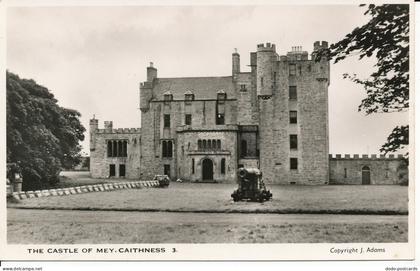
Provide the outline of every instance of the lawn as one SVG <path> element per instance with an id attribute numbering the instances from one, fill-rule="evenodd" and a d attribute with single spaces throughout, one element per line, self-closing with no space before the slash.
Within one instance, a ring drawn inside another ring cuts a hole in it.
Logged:
<path id="1" fill-rule="evenodd" d="M 58 197 L 33 198 L 24 200 L 17 204 L 9 204 L 10 207 L 66 209 L 117 210 L 166 211 L 217 212 L 251 212 L 274 213 L 332 213 L 355 214 L 408 214 L 408 188 L 404 186 L 385 185 L 359 186 L 337 186 L 291 186 L 269 185 L 268 189 L 273 193 L 273 200 L 264 203 L 244 202 L 233 202 L 230 195 L 237 186 L 233 184 L 178 183 L 171 183 L 168 188 L 136 189 L 80 194 Z"/>
<path id="2" fill-rule="evenodd" d="M 153 213 L 135 212 L 89 211 L 36 210 L 8 209 L 8 243 L 20 244 L 93 244 L 108 243 L 113 244 L 134 243 L 349 243 L 355 243 L 408 242 L 408 225 L 406 216 L 352 215 L 329 215 L 291 214 L 287 215 L 271 214 L 235 214 L 171 213 L 157 212 Z"/>

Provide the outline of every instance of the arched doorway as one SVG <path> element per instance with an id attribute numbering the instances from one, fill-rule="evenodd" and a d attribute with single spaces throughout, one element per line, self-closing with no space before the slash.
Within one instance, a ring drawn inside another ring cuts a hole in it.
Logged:
<path id="1" fill-rule="evenodd" d="M 202 162 L 202 180 L 213 180 L 213 163 L 211 159 L 205 158 Z"/>
<path id="2" fill-rule="evenodd" d="M 362 169 L 362 183 L 363 185 L 367 185 L 371 183 L 370 174 L 370 168 L 367 166 L 363 166 Z"/>

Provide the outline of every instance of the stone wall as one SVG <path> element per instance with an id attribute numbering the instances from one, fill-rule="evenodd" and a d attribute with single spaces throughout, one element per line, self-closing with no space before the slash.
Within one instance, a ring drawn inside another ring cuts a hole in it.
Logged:
<path id="1" fill-rule="evenodd" d="M 125 165 L 126 171 L 125 178 L 132 179 L 136 179 L 140 178 L 140 156 L 141 130 L 138 128 L 111 129 L 112 130 L 106 129 L 96 129 L 90 132 L 94 139 L 95 144 L 91 147 L 90 166 L 91 178 L 106 178 L 110 177 L 110 165 L 115 164 L 115 177 L 119 177 L 120 175 L 119 169 L 121 165 Z M 127 140 L 127 157 L 108 157 L 107 152 L 107 140 Z"/>
<path id="2" fill-rule="evenodd" d="M 236 182 L 237 160 L 237 150 L 236 146 L 237 142 L 237 127 L 233 126 L 224 126 L 219 128 L 219 130 L 205 131 L 189 130 L 178 134 L 179 144 L 180 144 L 177 155 L 179 177 L 184 180 L 197 181 L 203 181 L 202 161 L 207 158 L 211 160 L 213 164 L 213 171 L 214 181 L 219 182 Z M 221 140 L 221 150 L 215 150 L 209 149 L 207 150 L 200 150 L 198 147 L 198 140 Z M 222 173 L 221 167 L 222 159 L 225 159 L 225 173 Z M 192 164 L 194 161 L 194 171 Z"/>
<path id="3" fill-rule="evenodd" d="M 348 154 L 344 155 L 338 155 L 332 156 L 331 154 L 329 159 L 330 163 L 330 184 L 362 184 L 362 168 L 368 168 L 370 173 L 370 184 L 400 184 L 406 182 L 408 174 L 407 171 L 407 167 L 401 155 L 396 157 L 392 155 L 388 156 L 378 155 L 361 155 L 363 156 L 355 155 L 352 156 Z"/>
<path id="4" fill-rule="evenodd" d="M 294 56 L 290 58 L 282 55 L 274 64 L 274 69 L 272 85 L 272 95 L 259 95 L 259 111 L 260 165 L 265 179 L 268 183 L 291 184 L 328 184 L 328 104 L 329 64 L 326 60 L 316 63 L 303 57 L 299 60 Z M 289 136 L 293 134 L 298 136 L 298 149 L 291 149 Z M 297 100 L 289 100 L 289 86 L 297 86 Z M 289 124 L 289 114 L 290 110 L 297 111 L 297 124 Z M 290 169 L 290 158 L 298 158 L 298 170 Z M 291 65 L 294 65 L 296 73 L 290 76 Z M 257 55 L 261 53 L 258 50 Z"/>
<path id="5" fill-rule="evenodd" d="M 163 97 L 155 97 L 150 103 L 149 110 L 142 110 L 142 127 L 149 127 L 142 132 L 142 137 L 141 178 L 150 178 L 157 174 L 164 174 L 164 169 L 165 165 L 170 165 L 170 177 L 174 180 L 178 178 L 189 180 L 202 180 L 200 171 L 201 164 L 196 164 L 196 169 L 195 174 L 191 174 L 191 160 L 186 158 L 186 150 L 188 143 L 193 144 L 197 144 L 197 136 L 207 139 L 219 139 L 232 149 L 228 153 L 218 154 L 204 153 L 200 155 L 190 153 L 187 157 L 194 156 L 196 163 L 199 163 L 205 157 L 210 157 L 216 165 L 222 157 L 226 159 L 226 168 L 230 170 L 224 177 L 216 173 L 221 171 L 215 168 L 215 178 L 216 181 L 233 180 L 228 176 L 236 167 L 236 129 L 233 135 L 226 135 L 225 130 L 232 130 L 228 126 L 237 122 L 237 106 L 235 97 L 229 97 L 221 104 L 219 104 L 219 111 L 225 113 L 225 125 L 216 125 L 216 109 L 217 103 L 215 90 L 215 99 L 200 100 L 199 97 L 192 101 L 177 100 L 167 101 L 163 101 Z M 162 140 L 171 140 L 173 143 L 173 155 L 169 158 L 162 158 Z M 164 125 L 164 115 L 170 115 L 170 127 L 165 129 Z M 192 114 L 192 121 L 191 125 L 185 125 L 185 114 Z M 195 131 L 190 136 L 188 132 L 184 134 L 184 130 L 191 131 Z M 227 143 L 234 140 L 233 144 Z M 184 157 L 182 154 L 184 149 Z"/>

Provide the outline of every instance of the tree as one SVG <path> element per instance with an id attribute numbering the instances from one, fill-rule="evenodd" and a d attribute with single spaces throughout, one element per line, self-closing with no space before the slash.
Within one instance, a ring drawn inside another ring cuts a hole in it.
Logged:
<path id="1" fill-rule="evenodd" d="M 372 4 L 367 6 L 367 9 L 364 14 L 371 16 L 371 20 L 361 27 L 357 27 L 342 40 L 332 45 L 326 50 L 320 51 L 316 57 L 327 56 L 336 63 L 346 58 L 355 54 L 359 54 L 359 59 L 375 56 L 377 60 L 374 70 L 369 79 L 360 79 L 355 75 L 344 74 L 344 78 L 347 78 L 358 84 L 362 84 L 366 91 L 367 97 L 363 99 L 359 107 L 359 111 L 363 111 L 367 114 L 378 113 L 385 113 L 406 111 L 409 107 L 409 5 L 405 4 L 401 5 L 391 4 L 377 6 Z M 380 151 L 386 154 L 390 152 L 394 152 L 407 146 L 409 142 L 409 132 L 408 125 L 395 127 L 388 137 L 386 143 L 381 147 Z M 408 158 L 408 151 L 405 157 Z"/>
<path id="2" fill-rule="evenodd" d="M 81 148 L 79 141 L 83 140 L 85 129 L 79 121 L 80 113 L 74 110 L 65 108 L 59 106 L 53 94 L 45 87 L 38 85 L 35 81 L 22 79 L 7 70 L 7 162 L 17 164 L 21 170 L 23 178 L 23 189 L 27 190 L 47 188 L 57 182 L 60 169 L 80 163 L 80 153 Z"/>

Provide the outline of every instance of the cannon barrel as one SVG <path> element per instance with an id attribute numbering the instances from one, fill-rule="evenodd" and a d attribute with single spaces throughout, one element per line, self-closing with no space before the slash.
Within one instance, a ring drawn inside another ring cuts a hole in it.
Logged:
<path id="1" fill-rule="evenodd" d="M 238 171 L 238 176 L 241 178 L 258 177 L 262 175 L 261 171 L 257 168 L 240 168 Z"/>

